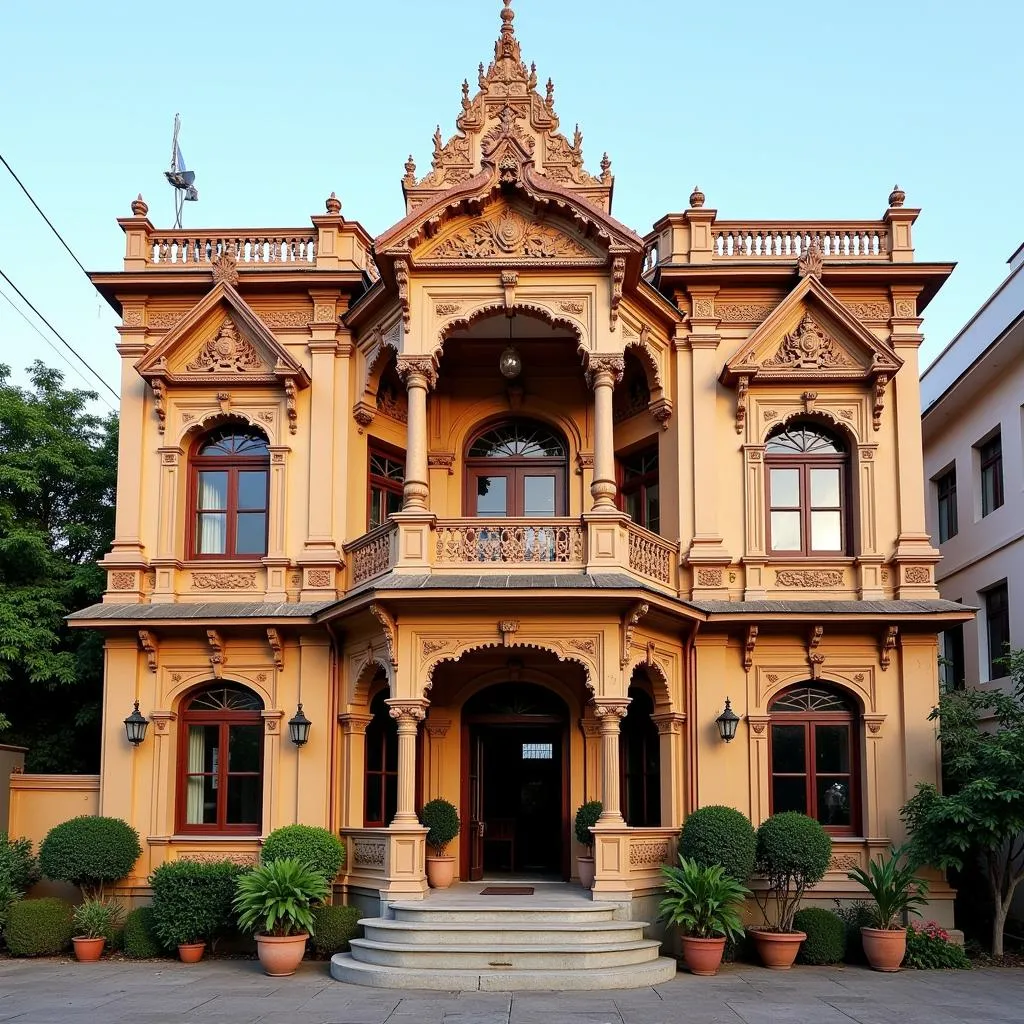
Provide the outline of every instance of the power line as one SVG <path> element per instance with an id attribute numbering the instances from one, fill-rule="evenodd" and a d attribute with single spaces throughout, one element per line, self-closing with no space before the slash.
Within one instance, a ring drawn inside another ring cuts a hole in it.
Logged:
<path id="1" fill-rule="evenodd" d="M 81 270 L 90 281 L 91 286 L 93 283 L 87 270 L 39 205 L 1 153 L 0 160 L 28 199 Z"/>
<path id="2" fill-rule="evenodd" d="M 57 338 L 89 371 L 113 396 L 116 400 L 120 401 L 120 396 L 103 378 L 71 345 L 14 283 L 4 271 L 0 268 L 0 275 L 23 301 L 50 330 Z"/>
<path id="3" fill-rule="evenodd" d="M 22 319 L 53 351 L 57 356 L 86 386 L 91 388 L 89 382 L 79 369 L 73 364 L 68 359 L 57 347 L 25 314 L 4 291 L 0 290 L 0 295 L 7 303 Z M 113 412 L 117 411 L 101 394 L 97 399 L 102 402 Z"/>

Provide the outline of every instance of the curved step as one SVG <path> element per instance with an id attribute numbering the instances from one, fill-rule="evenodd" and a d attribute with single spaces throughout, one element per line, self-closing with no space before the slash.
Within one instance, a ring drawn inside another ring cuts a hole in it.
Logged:
<path id="1" fill-rule="evenodd" d="M 396 921 L 501 921 L 506 920 L 563 922 L 569 920 L 612 921 L 617 910 L 614 905 L 580 902 L 579 904 L 538 906 L 505 904 L 489 905 L 476 901 L 466 905 L 448 904 L 441 906 L 431 906 L 428 901 L 420 902 L 395 902 L 389 907 Z"/>
<path id="2" fill-rule="evenodd" d="M 398 942 L 410 945 L 438 945 L 449 944 L 496 948 L 509 944 L 536 945 L 556 945 L 606 944 L 643 939 L 644 922 L 628 921 L 539 922 L 516 920 L 458 922 L 404 921 L 378 918 L 359 920 L 366 939 L 379 942 Z"/>
<path id="3" fill-rule="evenodd" d="M 665 983 L 676 975 L 676 960 L 664 957 L 644 963 L 591 971 L 569 970 L 520 970 L 496 968 L 487 970 L 446 970 L 383 966 L 356 961 L 350 953 L 340 953 L 332 957 L 330 972 L 337 981 L 382 988 L 457 991 L 582 991 L 641 988 Z"/>
<path id="4" fill-rule="evenodd" d="M 447 944 L 411 946 L 403 943 L 379 942 L 367 939 L 351 939 L 350 945 L 353 958 L 361 963 L 392 967 L 491 971 L 496 969 L 531 970 L 570 970 L 601 969 L 646 963 L 657 959 L 661 943 L 651 940 L 640 940 L 580 947 L 573 945 L 503 945 L 499 948 Z"/>

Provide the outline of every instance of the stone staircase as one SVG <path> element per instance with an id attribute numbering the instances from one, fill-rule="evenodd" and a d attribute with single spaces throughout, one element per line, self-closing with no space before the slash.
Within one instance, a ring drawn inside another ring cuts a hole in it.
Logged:
<path id="1" fill-rule="evenodd" d="M 645 922 L 616 919 L 621 910 L 613 904 L 579 900 L 570 904 L 540 899 L 527 901 L 498 898 L 495 905 L 477 900 L 460 904 L 425 901 L 395 903 L 390 907 L 395 917 L 363 919 L 364 938 L 351 941 L 351 952 L 333 956 L 330 974 L 339 981 L 382 988 L 505 991 L 581 990 L 638 988 L 663 983 L 676 975 L 676 960 L 659 956 L 660 942 L 643 938 Z"/>

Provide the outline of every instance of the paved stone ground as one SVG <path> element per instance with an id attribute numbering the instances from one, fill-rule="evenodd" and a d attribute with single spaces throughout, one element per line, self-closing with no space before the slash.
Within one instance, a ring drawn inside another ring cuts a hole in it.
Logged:
<path id="1" fill-rule="evenodd" d="M 0 1022 L 43 1024 L 107 1024 L 112 1021 L 139 1024 L 403 1024 L 783 1024 L 933 1024 L 1017 1022 L 1024 1020 L 1024 970 L 930 971 L 883 975 L 860 968 L 799 968 L 787 973 L 746 966 L 726 966 L 717 978 L 696 978 L 682 972 L 669 984 L 634 991 L 582 993 L 433 993 L 397 992 L 346 985 L 330 980 L 326 963 L 304 963 L 294 978 L 267 979 L 255 961 L 207 961 L 192 967 L 173 962 L 104 961 L 90 966 L 67 960 L 24 961 L 0 960 Z"/>

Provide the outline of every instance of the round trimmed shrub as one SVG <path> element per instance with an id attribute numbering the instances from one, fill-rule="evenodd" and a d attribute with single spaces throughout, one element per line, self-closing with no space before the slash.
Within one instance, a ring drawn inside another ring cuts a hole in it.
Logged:
<path id="1" fill-rule="evenodd" d="M 357 923 L 361 915 L 358 908 L 353 906 L 325 905 L 313 908 L 314 927 L 312 941 L 316 954 L 321 957 L 330 957 L 336 953 L 349 951 L 349 940 L 359 936 L 362 930 Z"/>
<path id="2" fill-rule="evenodd" d="M 123 933 L 123 945 L 125 954 L 131 959 L 152 959 L 162 956 L 164 951 L 155 931 L 154 914 L 152 906 L 143 906 L 130 911 L 126 918 Z"/>
<path id="3" fill-rule="evenodd" d="M 24 900 L 14 903 L 9 909 L 5 936 L 9 950 L 15 956 L 46 956 L 60 953 L 70 948 L 73 931 L 73 907 L 65 901 L 54 897 Z"/>
<path id="4" fill-rule="evenodd" d="M 578 842 L 592 852 L 594 842 L 594 837 L 590 831 L 591 827 L 595 826 L 603 811 L 603 802 L 595 800 L 587 802 L 579 807 L 576 813 L 574 825 L 575 836 Z"/>
<path id="5" fill-rule="evenodd" d="M 744 884 L 753 872 L 757 840 L 753 826 L 747 817 L 735 808 L 722 805 L 709 805 L 696 810 L 687 817 L 680 832 L 679 855 L 694 860 L 702 867 L 721 865 L 728 876 Z"/>
<path id="6" fill-rule="evenodd" d="M 229 861 L 203 863 L 187 860 L 178 860 L 159 865 L 148 880 L 153 889 L 153 928 L 162 945 L 169 950 L 174 950 L 178 945 L 213 940 L 234 926 L 235 918 L 233 904 L 238 877 L 249 870 Z"/>
<path id="7" fill-rule="evenodd" d="M 845 922 L 835 913 L 823 908 L 810 907 L 799 910 L 794 916 L 793 925 L 796 931 L 806 932 L 807 938 L 802 944 L 798 953 L 797 961 L 804 964 L 819 965 L 829 965 L 842 962 L 845 958 L 847 941 Z"/>
<path id="8" fill-rule="evenodd" d="M 757 831 L 755 870 L 766 877 L 770 895 L 776 903 L 776 928 L 783 932 L 792 932 L 794 918 L 805 890 L 823 879 L 831 858 L 832 841 L 819 822 L 798 811 L 778 812 L 762 822 Z"/>
<path id="9" fill-rule="evenodd" d="M 297 824 L 282 827 L 270 833 L 264 843 L 261 856 L 263 862 L 285 858 L 295 858 L 323 874 L 328 882 L 333 882 L 345 861 L 345 849 L 339 838 L 325 828 Z"/>
<path id="10" fill-rule="evenodd" d="M 69 882 L 80 887 L 86 898 L 102 898 L 105 883 L 119 881 L 127 876 L 142 853 L 138 832 L 121 819 L 99 816 L 81 816 L 66 821 L 52 828 L 40 845 L 39 860 L 43 874 L 49 879 Z"/>
<path id="11" fill-rule="evenodd" d="M 39 862 L 33 853 L 31 840 L 24 838 L 10 838 L 7 832 L 0 832 L 0 885 L 6 880 L 12 889 L 25 894 L 40 878 Z"/>
<path id="12" fill-rule="evenodd" d="M 425 842 L 427 846 L 434 850 L 437 857 L 444 857 L 447 845 L 459 834 L 461 823 L 455 806 L 445 799 L 437 798 L 424 805 L 419 814 L 420 823 L 429 829 Z"/>

